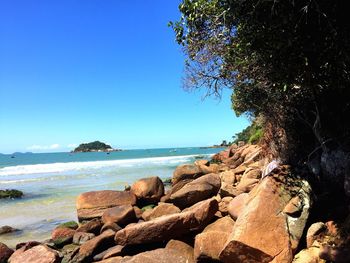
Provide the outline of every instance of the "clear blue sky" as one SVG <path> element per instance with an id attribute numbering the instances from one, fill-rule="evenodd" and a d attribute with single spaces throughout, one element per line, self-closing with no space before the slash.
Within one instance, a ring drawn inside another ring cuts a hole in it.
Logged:
<path id="1" fill-rule="evenodd" d="M 221 102 L 213 99 L 202 101 L 200 93 L 186 93 L 181 86 L 184 57 L 179 46 L 175 43 L 173 32 L 167 26 L 168 21 L 175 20 L 179 17 L 178 7 L 179 1 L 154 0 L 150 1 L 108 0 L 101 1 L 97 0 L 0 0 L 0 152 L 29 151 L 37 152 L 70 150 L 77 144 L 94 140 L 100 140 L 122 148 L 145 148 L 212 145 L 224 139 L 231 140 L 231 136 L 246 126 L 249 122 L 243 118 L 236 118 L 230 107 L 230 92 L 226 91 Z"/>

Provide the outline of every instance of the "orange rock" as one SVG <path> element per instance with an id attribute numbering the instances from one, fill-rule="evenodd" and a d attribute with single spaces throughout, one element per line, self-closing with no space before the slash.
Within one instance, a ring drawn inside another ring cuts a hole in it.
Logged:
<path id="1" fill-rule="evenodd" d="M 173 238 L 180 237 L 193 231 L 197 231 L 204 228 L 210 221 L 212 219 L 218 208 L 218 203 L 214 198 L 198 203 L 182 212 L 157 218 L 150 221 L 129 226 L 117 232 L 115 236 L 116 244 L 123 245 L 127 245 L 142 244 L 158 242 L 172 239 Z"/>
<path id="2" fill-rule="evenodd" d="M 102 191 L 96 191 L 88 192 L 81 194 L 77 197 L 76 204 L 79 221 L 86 220 L 101 217 L 104 211 L 108 208 L 117 206 L 122 205 L 136 205 L 136 196 L 129 191 L 120 191 L 104 190 Z"/>
<path id="3" fill-rule="evenodd" d="M 155 203 L 159 202 L 160 198 L 163 196 L 164 192 L 164 186 L 162 180 L 158 177 L 154 176 L 154 177 L 143 178 L 135 182 L 131 187 L 131 192 L 134 193 L 138 200 L 145 204 Z"/>
<path id="4" fill-rule="evenodd" d="M 106 224 L 107 223 L 115 223 L 119 225 L 126 225 L 132 222 L 136 221 L 136 217 L 135 212 L 133 206 L 129 205 L 120 205 L 122 206 L 118 206 L 106 209 L 102 216 L 102 222 Z"/>
<path id="5" fill-rule="evenodd" d="M 303 232 L 308 216 L 311 203 L 310 196 L 311 189 L 307 182 L 299 178 L 288 176 L 288 167 L 282 167 L 281 169 L 264 178 L 258 186 L 251 191 L 246 205 L 240 214 L 235 224 L 233 232 L 220 255 L 220 259 L 224 262 L 271 262 L 291 262 L 293 258 L 293 251 L 297 246 Z M 302 195 L 304 207 L 299 217 L 290 217 L 282 212 L 284 208 L 293 196 L 295 191 Z"/>
<path id="6" fill-rule="evenodd" d="M 12 255 L 9 259 L 8 263 L 56 263 L 60 262 L 59 256 L 57 252 L 54 250 L 44 245 L 38 245 L 26 250 L 21 251 L 19 250 L 12 254 Z"/>
<path id="7" fill-rule="evenodd" d="M 249 197 L 249 194 L 247 193 L 243 193 L 233 198 L 232 200 L 228 205 L 227 209 L 228 213 L 231 217 L 233 220 L 237 220 L 237 219 L 241 213 L 247 202 Z"/>

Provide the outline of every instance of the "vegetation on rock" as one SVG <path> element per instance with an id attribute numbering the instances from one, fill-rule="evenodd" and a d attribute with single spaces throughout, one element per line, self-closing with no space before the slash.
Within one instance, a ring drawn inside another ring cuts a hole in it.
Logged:
<path id="1" fill-rule="evenodd" d="M 250 116 L 263 118 L 264 143 L 272 158 L 277 158 L 286 163 L 295 164 L 307 163 L 316 177 L 333 182 L 343 182 L 346 169 L 349 165 L 350 131 L 348 120 L 350 112 L 350 26 L 345 1 L 309 0 L 296 1 L 220 0 L 183 0 L 179 7 L 182 16 L 178 22 L 169 22 L 176 34 L 176 41 L 182 45 L 187 56 L 184 86 L 189 89 L 206 88 L 208 95 L 214 94 L 220 96 L 222 88 L 232 88 L 232 106 L 237 115 L 245 113 Z M 337 173 L 332 172 L 330 167 L 338 167 Z"/>
<path id="2" fill-rule="evenodd" d="M 114 149 L 109 145 L 99 141 L 95 141 L 93 142 L 80 144 L 77 148 L 75 148 L 73 152 L 83 152 L 100 151 L 111 151 Z"/>

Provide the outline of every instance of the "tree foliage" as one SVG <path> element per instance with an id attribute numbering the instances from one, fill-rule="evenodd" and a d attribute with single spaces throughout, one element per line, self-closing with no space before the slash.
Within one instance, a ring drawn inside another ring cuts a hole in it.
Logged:
<path id="1" fill-rule="evenodd" d="M 348 117 L 350 113 L 350 24 L 348 22 L 348 11 L 345 0 L 330 1 L 326 0 L 287 0 L 283 1 L 267 0 L 183 0 L 179 7 L 182 16 L 179 21 L 170 23 L 176 34 L 176 41 L 182 45 L 188 58 L 185 64 L 186 72 L 184 86 L 189 89 L 206 88 L 209 95 L 218 94 L 225 87 L 233 89 L 232 106 L 237 115 L 247 113 L 253 116 L 263 116 L 264 120 L 265 140 L 276 155 L 289 162 L 305 161 L 317 147 L 324 151 L 329 147 L 342 147 L 348 150 L 350 133 Z"/>
<path id="2" fill-rule="evenodd" d="M 112 149 L 113 148 L 109 145 L 99 141 L 95 141 L 93 142 L 80 144 L 77 148 L 74 149 L 74 152 L 82 152 L 99 151 L 104 151 L 108 149 Z"/>

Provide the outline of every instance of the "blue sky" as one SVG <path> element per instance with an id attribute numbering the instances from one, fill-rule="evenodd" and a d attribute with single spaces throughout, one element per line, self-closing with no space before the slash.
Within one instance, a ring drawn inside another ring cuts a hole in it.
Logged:
<path id="1" fill-rule="evenodd" d="M 7 153 L 18 151 L 46 152 L 71 150 L 77 144 L 94 140 L 100 140 L 121 148 L 146 148 L 211 145 L 224 139 L 231 140 L 231 136 L 246 126 L 249 122 L 244 118 L 236 118 L 230 106 L 230 91 L 225 92 L 221 101 L 210 99 L 202 100 L 202 93 L 186 93 L 181 87 L 184 57 L 179 46 L 175 43 L 173 32 L 167 26 L 168 21 L 177 19 L 179 15 L 177 7 L 180 1 L 154 0 L 150 1 L 138 0 L 134 1 L 122 0 L 61 0 L 57 1 L 33 0 L 0 0 L 0 152 Z"/>

